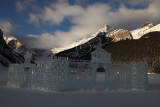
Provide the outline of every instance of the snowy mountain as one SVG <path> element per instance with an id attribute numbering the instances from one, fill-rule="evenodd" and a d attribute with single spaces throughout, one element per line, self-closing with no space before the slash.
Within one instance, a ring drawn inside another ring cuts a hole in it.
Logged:
<path id="1" fill-rule="evenodd" d="M 81 45 L 84 44 L 98 36 L 101 32 L 103 36 L 104 33 L 107 39 L 107 37 L 114 39 L 113 40 L 113 42 L 116 42 L 120 40 L 132 39 L 131 33 L 127 30 L 121 29 L 115 29 L 109 26 L 110 25 L 106 25 L 97 32 L 88 37 L 81 39 L 82 40 L 72 42 L 71 44 L 65 47 L 61 48 L 55 48 L 51 49 L 52 53 L 56 54 L 57 53 L 64 51 L 68 49 L 72 49 L 73 48 Z"/>
<path id="2" fill-rule="evenodd" d="M 67 57 L 76 59 L 78 58 L 82 59 L 89 60 L 91 56 L 90 57 L 91 52 L 92 52 L 96 49 L 97 45 L 100 45 L 101 44 L 104 49 L 108 44 L 109 44 L 113 42 L 116 42 L 121 40 L 132 39 L 132 35 L 131 34 L 128 30 L 120 29 L 114 29 L 111 27 L 107 25 L 104 26 L 104 27 L 94 34 L 87 38 L 83 38 L 82 40 L 78 41 L 75 42 L 68 46 L 71 46 L 67 49 L 66 47 L 64 50 L 58 50 L 59 52 L 55 54 L 56 56 Z"/>
<path id="3" fill-rule="evenodd" d="M 84 38 L 83 38 L 79 41 L 75 41 L 73 42 L 69 45 L 65 47 L 61 48 L 55 48 L 51 49 L 52 53 L 56 54 L 57 53 L 61 52 L 65 50 L 73 48 L 77 46 L 85 43 L 94 38 L 101 32 L 107 32 L 110 28 L 111 30 L 111 27 L 107 25 L 104 26 L 104 27 L 94 34 L 88 37 Z"/>
<path id="4" fill-rule="evenodd" d="M 131 31 L 131 33 L 133 37 L 133 39 L 138 39 L 142 37 L 144 35 L 148 33 L 153 32 L 160 31 L 160 24 L 159 24 L 155 26 L 151 23 L 148 23 L 146 24 L 142 27 L 138 29 L 134 30 Z"/>
<path id="5" fill-rule="evenodd" d="M 82 40 L 72 42 L 71 44 L 65 47 L 61 48 L 54 48 L 50 50 L 55 54 L 61 52 L 65 50 L 70 49 L 83 44 L 94 38 L 101 32 L 105 32 L 105 33 L 110 31 L 114 29 L 110 27 L 111 26 L 106 25 L 97 32 L 88 37 L 81 39 Z"/>
<path id="6" fill-rule="evenodd" d="M 79 46 L 86 43 L 91 40 L 95 38 L 100 33 L 105 33 L 105 37 L 107 38 L 108 37 L 113 39 L 112 42 L 117 42 L 121 40 L 132 39 L 138 39 L 142 37 L 142 36 L 151 32 L 160 31 L 160 24 L 159 24 L 155 26 L 154 27 L 153 23 L 147 23 L 142 27 L 131 31 L 123 29 L 114 29 L 111 27 L 107 25 L 106 25 L 97 32 L 94 34 L 88 37 L 81 39 L 82 40 L 72 42 L 71 44 L 65 47 L 59 48 L 55 48 L 51 49 L 52 53 L 56 54 L 60 52 L 62 52 L 66 50 L 71 49 L 75 47 Z"/>
<path id="7" fill-rule="evenodd" d="M 21 42 L 17 40 L 18 39 L 13 36 L 5 35 L 3 37 L 6 42 L 8 46 L 15 50 L 16 52 L 24 54 L 27 49 Z"/>
<path id="8" fill-rule="evenodd" d="M 36 62 L 40 59 L 42 59 L 43 62 L 43 58 L 44 58 L 52 54 L 50 50 L 44 49 L 40 49 L 26 48 L 25 45 L 22 44 L 16 37 L 8 35 L 4 35 L 3 37 L 7 45 L 16 52 L 22 55 L 25 55 L 27 51 L 28 51 L 32 52 L 33 56 L 32 54 L 33 57 L 32 62 Z"/>
<path id="9" fill-rule="evenodd" d="M 6 67 L 11 63 L 20 63 L 24 62 L 24 59 L 22 55 L 16 52 L 10 47 L 7 45 L 3 37 L 3 33 L 0 29 L 0 66 Z"/>

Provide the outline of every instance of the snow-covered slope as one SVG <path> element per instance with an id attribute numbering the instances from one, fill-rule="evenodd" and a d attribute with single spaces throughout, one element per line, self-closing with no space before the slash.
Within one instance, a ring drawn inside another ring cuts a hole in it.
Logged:
<path id="1" fill-rule="evenodd" d="M 131 31 L 131 33 L 133 37 L 133 39 L 138 39 L 142 37 L 144 35 L 151 32 L 160 31 L 160 24 L 159 24 L 155 26 L 151 23 L 149 23 L 144 26 L 144 27 Z"/>

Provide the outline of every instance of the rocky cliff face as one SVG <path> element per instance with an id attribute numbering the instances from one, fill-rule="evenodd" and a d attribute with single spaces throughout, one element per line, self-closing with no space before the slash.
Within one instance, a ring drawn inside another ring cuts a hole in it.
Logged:
<path id="1" fill-rule="evenodd" d="M 24 59 L 22 55 L 16 52 L 11 48 L 7 45 L 3 37 L 3 33 L 0 29 L 0 55 L 1 59 L 0 57 L 0 63 L 1 65 L 8 66 L 10 62 L 11 63 L 20 63 L 24 62 Z"/>
<path id="2" fill-rule="evenodd" d="M 114 30 L 105 36 L 108 37 L 109 37 L 113 39 L 113 42 L 117 42 L 121 40 L 132 39 L 132 36 L 129 30 L 119 29 L 115 29 L 117 30 Z"/>

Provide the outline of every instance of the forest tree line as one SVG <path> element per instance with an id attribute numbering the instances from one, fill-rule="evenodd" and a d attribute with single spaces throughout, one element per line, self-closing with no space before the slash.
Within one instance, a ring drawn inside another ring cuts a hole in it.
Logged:
<path id="1" fill-rule="evenodd" d="M 112 61 L 115 62 L 134 62 L 143 61 L 147 61 L 148 65 L 148 71 L 151 72 L 160 73 L 160 32 L 153 32 L 145 35 L 139 39 L 135 40 L 134 39 L 130 40 L 122 40 L 111 44 L 106 47 L 105 50 L 110 53 L 111 53 L 112 57 Z"/>

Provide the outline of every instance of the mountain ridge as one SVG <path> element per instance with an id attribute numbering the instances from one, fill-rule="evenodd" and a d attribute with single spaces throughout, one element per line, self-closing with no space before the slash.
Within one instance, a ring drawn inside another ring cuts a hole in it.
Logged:
<path id="1" fill-rule="evenodd" d="M 128 31 L 130 30 L 120 29 L 115 29 L 109 26 L 110 25 L 106 25 L 97 32 L 88 37 L 84 38 L 79 41 L 73 42 L 69 45 L 65 47 L 61 48 L 54 48 L 50 50 L 55 54 L 63 51 L 64 51 L 68 49 L 71 49 L 77 46 L 84 44 L 94 38 L 98 36 L 100 32 L 101 33 L 105 33 L 106 34 L 106 38 L 107 37 L 113 38 L 113 41 L 117 41 L 125 39 L 132 39 L 132 36 L 130 32 Z M 118 35 L 124 33 L 125 31 L 126 35 L 127 36 L 121 36 L 121 38 L 117 37 L 120 36 Z M 118 32 L 119 34 L 114 34 Z"/>

